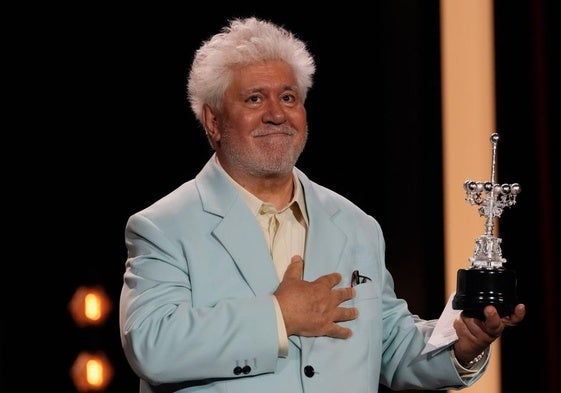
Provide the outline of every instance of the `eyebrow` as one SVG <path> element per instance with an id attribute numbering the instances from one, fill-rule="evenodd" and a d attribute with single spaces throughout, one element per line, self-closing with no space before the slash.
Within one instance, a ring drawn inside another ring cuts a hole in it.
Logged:
<path id="1" fill-rule="evenodd" d="M 256 87 L 254 88 L 250 88 L 242 91 L 243 94 L 254 93 L 260 93 L 268 89 L 264 87 Z M 298 87 L 295 85 L 286 85 L 282 87 L 282 91 L 298 91 Z"/>

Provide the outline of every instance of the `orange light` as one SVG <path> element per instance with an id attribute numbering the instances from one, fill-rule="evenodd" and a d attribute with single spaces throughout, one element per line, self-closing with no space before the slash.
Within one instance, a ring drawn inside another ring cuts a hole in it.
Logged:
<path id="1" fill-rule="evenodd" d="M 77 289 L 70 302 L 69 307 L 70 312 L 77 325 L 81 327 L 88 325 L 98 325 L 103 323 L 109 314 L 111 307 L 111 303 L 108 297 L 102 287 L 86 287 L 82 286 Z"/>
<path id="2" fill-rule="evenodd" d="M 79 392 L 83 393 L 90 392 L 97 392 L 104 391 L 109 384 L 113 377 L 113 369 L 109 361 L 103 352 L 91 353 L 85 352 L 81 352 L 78 356 L 71 369 L 71 376 L 75 386 Z"/>

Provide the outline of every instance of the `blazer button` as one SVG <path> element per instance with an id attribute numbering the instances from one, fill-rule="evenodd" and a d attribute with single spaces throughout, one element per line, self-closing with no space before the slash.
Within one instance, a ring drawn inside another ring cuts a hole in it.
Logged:
<path id="1" fill-rule="evenodd" d="M 249 374 L 251 370 L 251 367 L 249 365 L 245 365 L 242 369 L 243 374 Z"/>
<path id="2" fill-rule="evenodd" d="M 242 368 L 240 366 L 236 366 L 233 370 L 233 373 L 236 375 L 240 375 L 242 372 Z"/>
<path id="3" fill-rule="evenodd" d="M 314 376 L 315 372 L 313 367 L 309 365 L 308 365 L 304 367 L 304 373 L 307 377 L 311 377 L 310 378 Z"/>

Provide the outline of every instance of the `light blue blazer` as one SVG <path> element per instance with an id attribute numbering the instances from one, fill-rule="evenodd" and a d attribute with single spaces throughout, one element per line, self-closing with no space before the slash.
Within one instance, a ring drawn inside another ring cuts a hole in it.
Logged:
<path id="1" fill-rule="evenodd" d="M 279 284 L 261 229 L 244 200 L 220 170 L 212 157 L 197 176 L 147 208 L 131 216 L 125 229 L 128 254 L 120 303 L 120 329 L 123 348 L 130 365 L 140 379 L 140 392 L 305 393 L 378 392 L 379 382 L 393 389 L 421 388 L 432 389 L 456 389 L 472 384 L 481 374 L 466 382 L 461 380 L 446 349 L 433 356 L 420 355 L 436 321 L 422 321 L 408 311 L 406 301 L 396 298 L 392 277 L 385 267 L 383 234 L 376 220 L 345 198 L 311 181 L 298 169 L 297 173 L 305 195 L 309 225 L 305 256 L 304 279 L 311 281 L 327 273 L 339 272 L 344 279 L 340 286 L 349 286 L 352 271 L 357 269 L 373 281 L 356 286 L 356 297 L 342 305 L 359 307 L 359 318 L 342 324 L 352 328 L 353 334 L 349 339 L 290 337 L 288 358 L 278 358 L 278 335 L 272 294 Z"/>

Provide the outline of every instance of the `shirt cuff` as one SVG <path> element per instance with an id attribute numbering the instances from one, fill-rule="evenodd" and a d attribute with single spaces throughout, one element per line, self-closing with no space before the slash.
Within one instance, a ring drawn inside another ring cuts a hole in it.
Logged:
<path id="1" fill-rule="evenodd" d="M 463 366 L 456 357 L 454 352 L 453 345 L 450 348 L 450 353 L 455 367 L 459 374 L 463 379 L 467 379 L 471 378 L 481 371 L 486 363 L 490 355 L 490 346 L 486 349 L 466 366 Z"/>
<path id="2" fill-rule="evenodd" d="M 288 356 L 288 339 L 283 317 L 277 298 L 273 295 L 273 300 L 275 307 L 276 319 L 277 323 L 278 339 L 279 347 L 278 356 L 285 358 Z"/>

